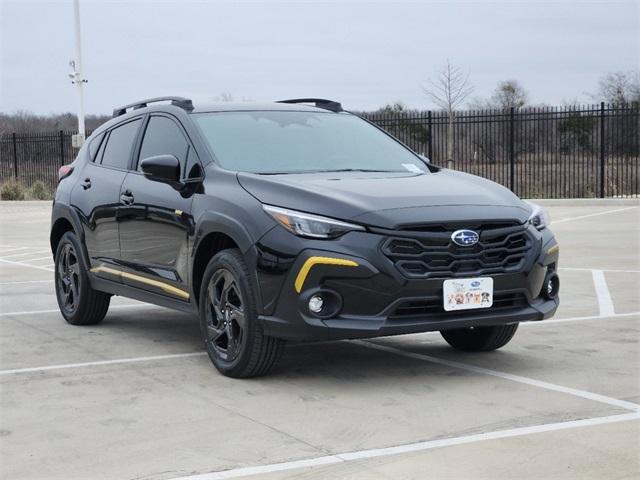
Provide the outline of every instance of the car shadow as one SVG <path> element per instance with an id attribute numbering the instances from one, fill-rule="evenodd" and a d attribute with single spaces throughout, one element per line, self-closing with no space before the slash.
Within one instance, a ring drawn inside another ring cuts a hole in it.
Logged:
<path id="1" fill-rule="evenodd" d="M 111 310 L 103 322 L 98 326 L 93 328 L 101 332 L 116 335 L 123 334 L 128 338 L 138 338 L 159 343 L 183 344 L 185 351 L 197 351 L 203 349 L 198 318 L 194 315 L 170 310 L 150 307 L 149 309 L 141 308 L 137 311 L 133 310 Z"/>
<path id="2" fill-rule="evenodd" d="M 444 374 L 449 377 L 465 377 L 476 374 L 464 370 L 374 349 L 367 346 L 369 342 L 383 344 L 408 353 L 415 353 L 500 370 L 502 365 L 512 373 L 525 373 L 540 367 L 532 364 L 529 353 L 509 351 L 508 347 L 501 351 L 478 353 L 470 353 L 455 351 L 443 342 L 424 341 L 424 336 L 408 336 L 386 337 L 364 340 L 343 340 L 302 343 L 289 342 L 277 367 L 267 377 L 260 377 L 265 381 L 283 379 L 347 379 L 352 382 L 359 378 L 369 380 L 373 377 L 383 378 L 388 377 L 414 379 L 419 376 Z M 204 351 L 202 343 L 198 318 L 190 314 L 155 308 L 137 312 L 112 310 L 102 324 L 95 328 L 115 336 L 123 334 L 128 338 L 139 338 L 159 344 L 168 343 L 182 346 L 181 351 Z"/>

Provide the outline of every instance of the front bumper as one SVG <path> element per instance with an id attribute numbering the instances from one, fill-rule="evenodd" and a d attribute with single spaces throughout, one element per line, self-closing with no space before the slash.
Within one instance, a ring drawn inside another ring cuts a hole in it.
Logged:
<path id="1" fill-rule="evenodd" d="M 306 240 L 295 237 L 281 228 L 275 228 L 259 242 L 257 273 L 263 308 L 259 318 L 266 335 L 292 340 L 303 341 L 362 338 L 423 332 L 477 326 L 508 324 L 527 321 L 537 321 L 552 317 L 560 303 L 558 299 L 547 299 L 541 293 L 546 273 L 557 271 L 558 251 L 556 242 L 549 230 L 531 231 L 536 241 L 523 271 L 491 275 L 494 280 L 494 306 L 489 309 L 447 312 L 442 307 L 442 278 L 413 279 L 404 277 L 390 259 L 381 252 L 381 245 L 387 240 L 384 235 L 368 232 L 352 232 L 335 241 Z M 331 318 L 320 318 L 308 310 L 308 299 L 321 291 L 337 292 L 341 299 L 340 312 Z M 312 260 L 320 258 L 340 259 L 344 262 L 323 263 Z M 306 271 L 303 281 L 300 274 Z"/>

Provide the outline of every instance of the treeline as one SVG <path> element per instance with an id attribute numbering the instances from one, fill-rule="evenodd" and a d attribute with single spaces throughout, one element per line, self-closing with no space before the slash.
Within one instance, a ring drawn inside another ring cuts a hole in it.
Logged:
<path id="1" fill-rule="evenodd" d="M 16 133 L 48 133 L 60 131 L 77 131 L 77 116 L 72 113 L 66 113 L 50 115 L 39 115 L 25 111 L 18 111 L 12 114 L 0 113 L 0 135 Z M 86 131 L 90 132 L 111 118 L 109 115 L 88 115 L 85 118 Z"/>

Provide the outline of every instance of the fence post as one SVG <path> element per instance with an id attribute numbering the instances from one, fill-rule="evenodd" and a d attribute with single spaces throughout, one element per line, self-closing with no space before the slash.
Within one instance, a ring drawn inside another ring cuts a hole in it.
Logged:
<path id="1" fill-rule="evenodd" d="M 510 116 L 509 123 L 510 121 L 509 136 L 509 155 L 510 171 L 509 188 L 515 192 L 514 188 L 515 186 L 515 137 L 514 132 L 515 124 L 514 107 L 510 107 Z"/>
<path id="2" fill-rule="evenodd" d="M 432 112 L 430 109 L 428 112 L 428 157 L 433 163 L 432 150 Z"/>
<path id="3" fill-rule="evenodd" d="M 601 101 L 600 118 L 600 194 L 600 198 L 605 198 L 605 103 Z"/>
<path id="4" fill-rule="evenodd" d="M 64 159 L 64 134 L 62 130 L 59 131 L 60 149 L 60 165 L 62 166 L 65 164 Z"/>
<path id="5" fill-rule="evenodd" d="M 17 144 L 16 135 L 15 131 L 12 135 L 14 160 L 14 177 L 17 182 L 18 179 L 18 167 L 17 148 Z"/>

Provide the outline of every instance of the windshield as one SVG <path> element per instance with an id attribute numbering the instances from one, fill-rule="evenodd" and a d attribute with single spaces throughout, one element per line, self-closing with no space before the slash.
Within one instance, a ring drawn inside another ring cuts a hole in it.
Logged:
<path id="1" fill-rule="evenodd" d="M 354 115 L 317 112 L 285 111 L 238 111 L 194 114 L 196 121 L 210 145 L 220 165 L 225 169 L 266 174 L 310 172 L 360 171 L 428 173 L 427 167 L 416 155 L 380 130 Z"/>

